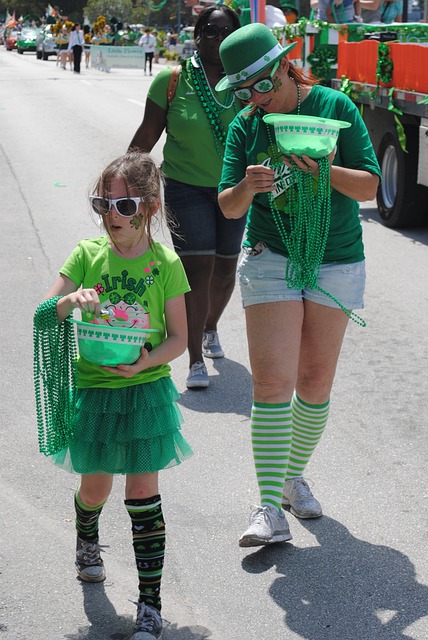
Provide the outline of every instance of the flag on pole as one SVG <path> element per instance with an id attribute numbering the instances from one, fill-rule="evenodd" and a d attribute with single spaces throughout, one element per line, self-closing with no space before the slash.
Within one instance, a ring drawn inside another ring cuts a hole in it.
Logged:
<path id="1" fill-rule="evenodd" d="M 16 26 L 17 22 L 16 18 L 15 17 L 15 10 L 11 16 L 7 10 L 6 16 L 6 20 L 4 24 L 5 29 L 6 28 L 10 28 Z"/>
<path id="2" fill-rule="evenodd" d="M 254 22 L 259 22 L 265 24 L 266 22 L 266 14 L 265 10 L 266 4 L 266 0 L 250 0 L 251 22 L 256 23 Z"/>
<path id="3" fill-rule="evenodd" d="M 57 14 L 57 13 L 53 7 L 49 4 L 46 11 L 46 15 L 49 16 L 56 16 Z"/>

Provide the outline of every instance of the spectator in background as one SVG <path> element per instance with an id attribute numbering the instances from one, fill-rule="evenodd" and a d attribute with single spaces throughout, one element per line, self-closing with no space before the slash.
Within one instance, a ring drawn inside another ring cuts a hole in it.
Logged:
<path id="1" fill-rule="evenodd" d="M 362 8 L 361 13 L 362 21 L 365 23 L 381 23 L 402 22 L 402 17 L 403 5 L 402 1 L 396 0 L 360 0 Z"/>
<path id="2" fill-rule="evenodd" d="M 175 49 L 175 47 L 178 41 L 178 34 L 174 32 L 170 34 L 169 46 L 169 50 L 172 51 L 176 50 Z"/>
<path id="3" fill-rule="evenodd" d="M 149 66 L 149 75 L 152 76 L 152 65 L 155 49 L 156 44 L 156 40 L 153 34 L 151 34 L 150 29 L 146 27 L 145 33 L 140 39 L 138 43 L 139 47 L 144 47 L 145 56 L 144 71 L 145 76 L 147 72 L 147 62 Z"/>
<path id="4" fill-rule="evenodd" d="M 92 36 L 91 29 L 89 25 L 85 25 L 83 29 L 84 31 L 84 45 L 85 63 L 85 67 L 87 68 L 89 67 L 90 55 L 91 46 L 92 40 Z"/>
<path id="5" fill-rule="evenodd" d="M 381 21 L 388 24 L 394 22 L 402 22 L 403 2 L 399 0 L 392 0 L 390 1 L 383 1 L 381 9 Z"/>
<path id="6" fill-rule="evenodd" d="M 159 63 L 160 49 L 162 43 L 157 31 L 156 30 L 152 32 L 155 39 L 154 60 L 155 63 Z"/>
<path id="7" fill-rule="evenodd" d="M 296 4 L 295 0 L 280 0 L 280 7 L 286 19 L 287 23 L 293 24 L 297 21 L 299 13 Z"/>
<path id="8" fill-rule="evenodd" d="M 68 51 L 73 51 L 73 69 L 75 73 L 80 73 L 80 68 L 81 58 L 83 50 L 84 44 L 84 38 L 80 23 L 76 23 L 71 29 L 68 47 Z"/>
<path id="9" fill-rule="evenodd" d="M 318 0 L 310 0 L 310 7 L 311 9 L 309 19 L 311 20 L 318 19 L 319 11 L 319 9 Z"/>
<path id="10" fill-rule="evenodd" d="M 318 5 L 319 19 L 331 23 L 342 24 L 347 23 L 351 23 L 355 21 L 359 21 L 360 9 L 360 0 L 319 0 Z M 381 0 L 366 0 L 369 2 L 376 2 Z"/>
<path id="11" fill-rule="evenodd" d="M 60 63 L 62 69 L 66 69 L 66 64 L 68 60 L 70 63 L 70 70 L 72 67 L 72 53 L 68 51 L 69 40 L 69 36 L 66 25 L 63 25 L 59 34 L 56 41 L 59 50 L 58 54 Z"/>
<path id="12" fill-rule="evenodd" d="M 382 0 L 360 0 L 361 6 L 361 17 L 363 23 L 381 23 L 381 4 Z"/>

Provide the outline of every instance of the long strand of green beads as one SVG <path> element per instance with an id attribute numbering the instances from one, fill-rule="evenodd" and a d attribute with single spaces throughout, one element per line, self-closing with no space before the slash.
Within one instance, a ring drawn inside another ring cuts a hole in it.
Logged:
<path id="1" fill-rule="evenodd" d="M 73 433 L 75 409 L 75 398 L 77 386 L 77 352 L 73 326 L 66 320 L 59 325 L 56 310 L 56 303 L 59 297 L 55 297 L 41 303 L 35 312 L 33 330 L 34 356 L 34 382 L 39 450 L 46 455 L 51 455 L 58 452 L 67 447 Z"/>
<path id="2" fill-rule="evenodd" d="M 295 164 L 292 168 L 292 185 L 289 190 L 290 224 L 290 231 L 287 233 L 279 210 L 272 195 L 269 193 L 269 198 L 272 214 L 280 236 L 283 243 L 287 249 L 289 257 L 286 269 L 285 278 L 289 287 L 295 289 L 311 288 L 319 291 L 335 302 L 351 320 L 363 327 L 367 326 L 366 322 L 352 310 L 347 309 L 337 298 L 318 285 L 319 270 L 322 263 L 329 231 L 331 215 L 330 182 L 330 165 L 327 157 L 318 160 L 319 172 L 317 191 L 314 191 L 313 178 L 312 174 L 300 170 Z"/>

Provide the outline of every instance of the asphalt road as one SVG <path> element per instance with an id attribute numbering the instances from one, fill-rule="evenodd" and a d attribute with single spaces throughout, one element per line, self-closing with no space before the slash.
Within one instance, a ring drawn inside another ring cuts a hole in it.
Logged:
<path id="1" fill-rule="evenodd" d="M 212 385 L 205 392 L 186 391 L 187 357 L 183 356 L 173 364 L 173 376 L 181 395 L 180 405 L 185 418 L 185 433 L 196 455 L 182 466 L 161 473 L 161 486 L 169 536 L 163 586 L 163 614 L 167 622 L 164 640 L 363 640 L 428 639 L 428 489 L 427 482 L 428 300 L 426 278 L 428 271 L 428 230 L 394 231 L 381 226 L 373 202 L 362 207 L 368 271 L 365 330 L 351 323 L 345 342 L 333 392 L 330 425 L 306 472 L 326 514 L 319 520 L 305 522 L 289 516 L 293 541 L 261 550 L 239 549 L 237 542 L 247 523 L 249 506 L 258 500 L 248 433 L 251 389 L 243 316 L 237 289 L 219 328 L 227 357 L 207 364 Z M 33 54 L 20 55 L 0 49 L 0 172 L 2 233 L 0 237 L 1 298 L 0 317 L 2 428 L 0 438 L 0 637 L 9 640 L 126 640 L 132 631 L 137 585 L 128 518 L 123 505 L 123 478 L 116 478 L 114 491 L 101 519 L 101 537 L 108 577 L 103 585 L 82 585 L 75 576 L 73 493 L 79 479 L 58 469 L 38 453 L 32 378 L 32 314 L 63 262 L 80 238 L 98 234 L 85 201 L 89 186 L 107 162 L 124 151 L 140 121 L 149 81 L 139 70 L 113 70 L 110 74 L 88 69 L 79 76 L 59 68 L 53 59 L 38 62 Z M 170 242 L 167 231 L 158 238 Z"/>

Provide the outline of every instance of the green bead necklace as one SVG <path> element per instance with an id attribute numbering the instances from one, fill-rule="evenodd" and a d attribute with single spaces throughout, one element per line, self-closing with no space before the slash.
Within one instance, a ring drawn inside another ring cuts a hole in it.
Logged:
<path id="1" fill-rule="evenodd" d="M 35 312 L 33 330 L 34 360 L 34 382 L 39 450 L 47 456 L 57 453 L 67 447 L 73 435 L 76 397 L 77 391 L 77 350 L 73 325 L 67 320 L 59 324 L 56 309 L 56 304 L 60 296 L 49 299 L 41 303 Z"/>
<path id="2" fill-rule="evenodd" d="M 223 104 L 218 100 L 209 83 L 208 78 L 198 52 L 195 52 L 194 56 L 198 65 L 196 68 L 191 62 L 189 66 L 190 73 L 195 89 L 210 123 L 215 143 L 217 153 L 223 160 L 227 132 L 220 119 L 220 114 L 233 107 L 236 115 L 238 111 L 236 104 L 235 97 L 232 93 L 229 103 Z"/>
<path id="3" fill-rule="evenodd" d="M 366 322 L 354 312 L 348 309 L 334 296 L 320 287 L 317 282 L 324 255 L 330 227 L 331 213 L 330 163 L 327 156 L 317 160 L 319 168 L 317 182 L 311 172 L 301 170 L 293 161 L 291 169 L 291 183 L 286 192 L 288 198 L 286 211 L 280 211 L 272 193 L 268 194 L 271 213 L 281 239 L 288 252 L 288 256 L 285 277 L 288 286 L 293 289 L 311 288 L 321 292 L 335 302 L 351 320 L 362 326 L 366 326 Z M 273 169 L 282 166 L 282 153 L 273 142 L 271 131 L 272 125 L 265 124 L 271 148 L 276 149 L 275 158 L 271 165 Z M 298 103 L 296 113 L 300 116 L 301 96 L 300 86 L 296 82 Z M 285 228 L 283 216 L 289 215 L 290 231 Z M 264 115 L 259 111 L 259 116 Z"/>

